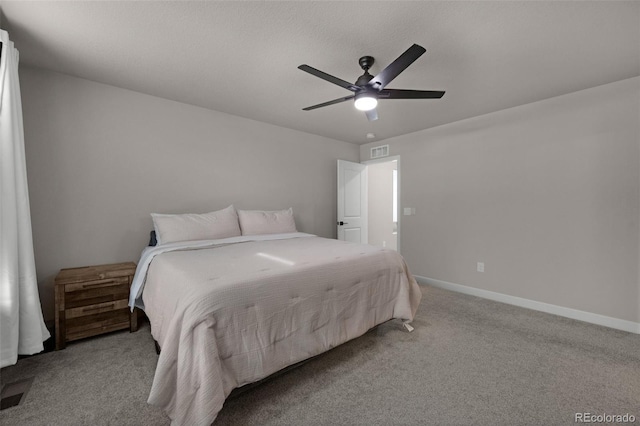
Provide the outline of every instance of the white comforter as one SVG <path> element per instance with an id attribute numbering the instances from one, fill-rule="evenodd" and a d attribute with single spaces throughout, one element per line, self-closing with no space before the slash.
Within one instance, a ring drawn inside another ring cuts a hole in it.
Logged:
<path id="1" fill-rule="evenodd" d="M 246 241 L 226 240 L 195 243 L 193 249 L 184 244 L 168 250 L 163 246 L 145 251 L 134 284 L 140 284 L 145 310 L 151 322 L 152 334 L 162 348 L 148 402 L 163 408 L 176 425 L 209 425 L 214 421 L 226 398 L 234 388 L 259 380 L 285 367 L 316 355 L 363 334 L 376 325 L 393 318 L 412 320 L 421 298 L 421 292 L 401 256 L 391 250 L 300 234 L 280 234 Z M 131 304 L 139 292 L 132 289 Z"/>

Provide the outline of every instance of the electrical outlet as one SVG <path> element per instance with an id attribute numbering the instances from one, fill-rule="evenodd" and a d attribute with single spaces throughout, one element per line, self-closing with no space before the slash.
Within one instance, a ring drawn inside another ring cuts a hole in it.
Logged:
<path id="1" fill-rule="evenodd" d="M 408 207 L 405 207 L 404 210 L 404 215 L 406 216 L 410 216 L 412 213 L 412 208 Z"/>
<path id="2" fill-rule="evenodd" d="M 485 266 L 484 262 L 477 262 L 477 271 L 480 272 L 485 272 Z"/>

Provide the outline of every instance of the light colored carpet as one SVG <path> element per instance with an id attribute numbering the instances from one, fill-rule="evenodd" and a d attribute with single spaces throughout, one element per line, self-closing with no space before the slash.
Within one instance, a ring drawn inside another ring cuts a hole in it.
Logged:
<path id="1" fill-rule="evenodd" d="M 346 424 L 389 425 L 393 424 L 422 425 L 544 425 L 573 424 L 576 411 L 597 414 L 633 414 L 640 425 L 640 336 L 430 287 L 423 287 L 424 297 L 411 333 L 404 332 L 399 321 L 388 322 L 362 336 L 227 401 L 214 425 L 325 425 Z M 166 425 L 170 421 L 160 410 L 146 404 L 157 358 L 147 324 L 136 333 L 120 332 L 70 344 L 67 349 L 22 359 L 16 365 L 2 370 L 1 382 L 6 383 L 32 376 L 35 380 L 23 404 L 0 412 L 1 425 Z"/>

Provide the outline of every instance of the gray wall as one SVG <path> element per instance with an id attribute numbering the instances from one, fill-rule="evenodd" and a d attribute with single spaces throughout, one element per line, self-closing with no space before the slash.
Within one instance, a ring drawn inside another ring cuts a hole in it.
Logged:
<path id="1" fill-rule="evenodd" d="M 336 159 L 358 161 L 358 146 L 258 122 L 47 71 L 23 67 L 20 71 L 28 174 L 36 264 L 43 310 L 46 320 L 54 318 L 53 279 L 60 268 L 125 261 L 137 261 L 152 228 L 150 213 L 206 212 L 223 208 L 230 204 L 243 209 L 279 209 L 293 207 L 298 230 L 335 238 L 336 204 Z"/>
<path id="2" fill-rule="evenodd" d="M 414 274 L 435 279 L 640 323 L 639 237 L 640 201 L 640 77 L 618 82 L 383 141 L 390 144 L 390 155 L 401 155 L 402 172 L 401 207 L 416 207 L 416 216 L 402 216 L 401 251 Z M 368 160 L 370 148 L 380 142 L 361 146 L 361 161 Z M 485 262 L 485 273 L 476 272 L 477 261 Z"/>

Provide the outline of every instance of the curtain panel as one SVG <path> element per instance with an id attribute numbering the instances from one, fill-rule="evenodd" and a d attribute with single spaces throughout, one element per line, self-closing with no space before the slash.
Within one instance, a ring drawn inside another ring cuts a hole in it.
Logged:
<path id="1" fill-rule="evenodd" d="M 43 321 L 36 276 L 27 181 L 21 99 L 18 72 L 19 53 L 10 40 L 7 32 L 0 30 L 0 191 L 0 368 L 17 363 L 18 354 L 29 355 L 43 351 L 43 341 L 51 337 Z"/>

